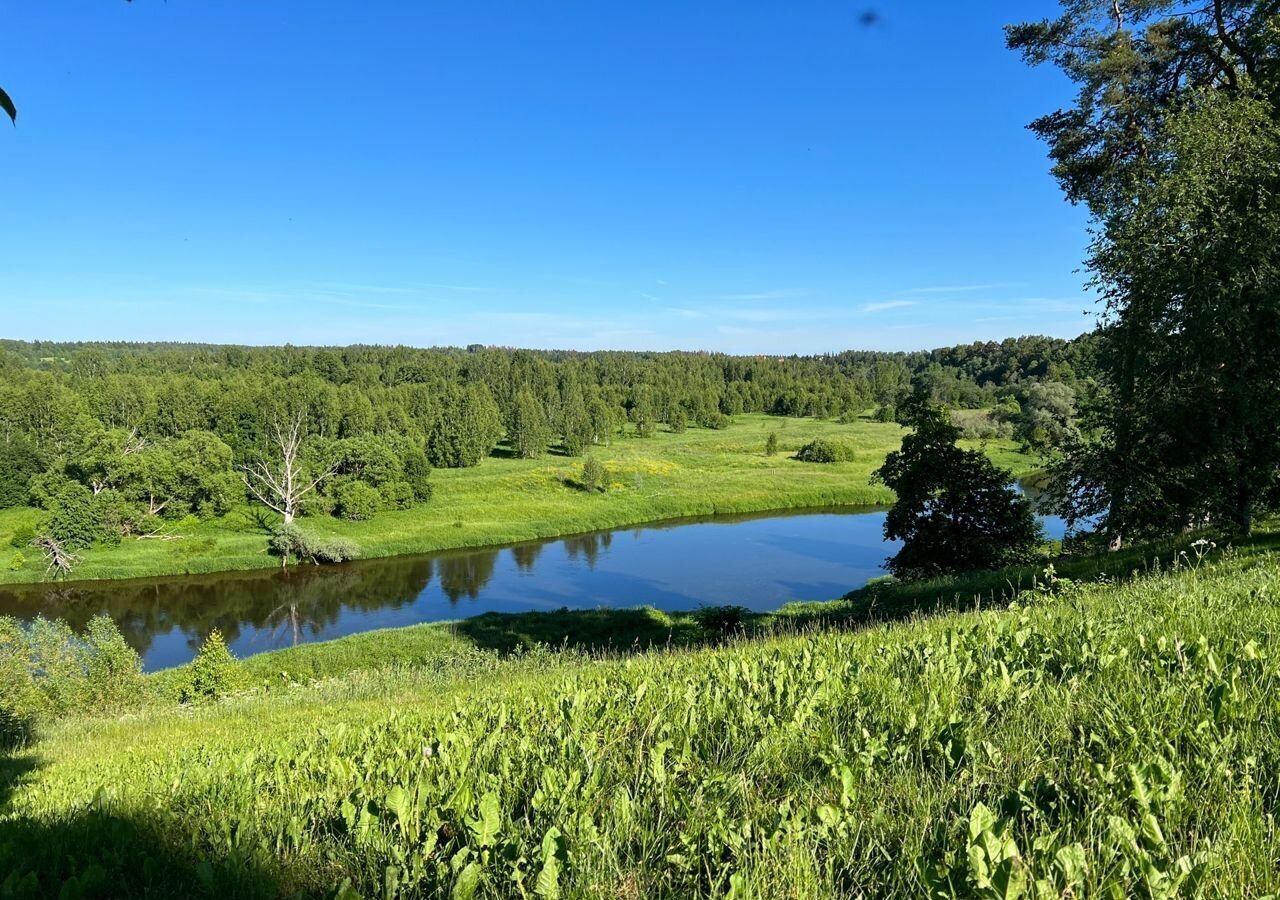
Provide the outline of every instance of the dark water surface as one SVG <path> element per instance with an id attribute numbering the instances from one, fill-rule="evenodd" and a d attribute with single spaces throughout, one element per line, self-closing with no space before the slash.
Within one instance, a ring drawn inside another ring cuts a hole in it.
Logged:
<path id="1" fill-rule="evenodd" d="M 125 581 L 0 587 L 0 615 L 61 618 L 78 629 L 94 615 L 109 613 L 152 671 L 189 661 L 213 627 L 219 628 L 237 654 L 242 656 L 310 641 L 330 639 L 364 631 L 499 612 L 650 605 L 664 609 L 692 609 L 703 604 L 736 604 L 764 612 L 791 600 L 835 599 L 882 573 L 884 560 L 896 550 L 882 536 L 884 511 L 846 508 L 681 521 L 496 548 L 366 561 L 342 565 Z M 1047 521 L 1049 533 L 1060 537 L 1060 528 Z"/>

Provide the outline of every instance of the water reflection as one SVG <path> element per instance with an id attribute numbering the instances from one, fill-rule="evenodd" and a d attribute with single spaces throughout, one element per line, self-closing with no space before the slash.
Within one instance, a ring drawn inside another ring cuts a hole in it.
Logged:
<path id="1" fill-rule="evenodd" d="M 212 629 L 218 628 L 239 655 L 374 629 L 495 612 L 650 605 L 668 609 L 690 609 L 702 604 L 736 603 L 763 611 L 790 600 L 832 599 L 881 573 L 884 560 L 896 550 L 882 539 L 883 511 L 846 509 L 729 517 L 596 533 L 509 547 L 360 562 L 339 566 L 85 584 L 0 587 L 0 613 L 29 619 L 40 613 L 80 628 L 95 614 L 109 613 L 150 670 L 188 661 Z"/>

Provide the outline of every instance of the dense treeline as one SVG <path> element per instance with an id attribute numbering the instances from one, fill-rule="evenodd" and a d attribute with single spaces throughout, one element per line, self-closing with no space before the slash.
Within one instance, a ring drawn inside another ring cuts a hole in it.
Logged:
<path id="1" fill-rule="evenodd" d="M 559 352 L 488 348 L 418 349 L 400 347 L 284 348 L 156 344 L 72 344 L 0 342 L 0 506 L 35 505 L 47 511 L 46 530 L 70 549 L 131 534 L 154 534 L 175 518 L 217 516 L 253 498 L 292 520 L 295 514 L 367 519 L 387 508 L 406 508 L 431 497 L 430 469 L 477 465 L 504 439 L 509 453 L 532 458 L 552 450 L 578 456 L 621 435 L 643 438 L 658 428 L 722 427 L 737 413 L 763 412 L 786 416 L 853 417 L 877 407 L 881 418 L 892 419 L 894 406 L 911 389 L 957 407 L 993 407 L 1014 416 L 1038 385 L 1055 384 L 1070 392 L 1088 389 L 1094 357 L 1089 338 L 1072 341 L 1034 337 L 909 354 L 854 352 L 818 357 L 737 357 L 705 353 Z"/>

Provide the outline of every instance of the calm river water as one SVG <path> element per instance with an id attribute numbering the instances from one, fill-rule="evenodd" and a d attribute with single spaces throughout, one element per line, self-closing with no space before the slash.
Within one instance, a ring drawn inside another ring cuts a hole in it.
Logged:
<path id="1" fill-rule="evenodd" d="M 883 510 L 831 509 L 679 521 L 505 547 L 358 562 L 344 565 L 113 582 L 0 587 L 0 615 L 61 617 L 77 629 L 95 614 L 109 613 L 152 671 L 189 661 L 211 629 L 219 628 L 237 654 L 242 656 L 308 641 L 324 640 L 374 629 L 466 617 L 482 613 L 648 605 L 671 610 L 718 604 L 736 604 L 765 611 L 791 600 L 835 599 L 883 572 L 883 562 L 896 548 L 882 539 Z M 1046 519 L 1048 534 L 1061 537 L 1061 523 Z"/>

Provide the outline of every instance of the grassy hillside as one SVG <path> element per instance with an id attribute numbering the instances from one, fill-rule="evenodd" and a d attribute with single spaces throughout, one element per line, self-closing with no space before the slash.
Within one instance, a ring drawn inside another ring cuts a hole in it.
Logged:
<path id="1" fill-rule="evenodd" d="M 725 430 L 692 429 L 680 434 L 663 431 L 648 439 L 622 439 L 592 452 L 606 465 L 610 489 L 593 495 L 575 487 L 583 460 L 559 456 L 530 460 L 491 457 L 476 468 L 436 470 L 434 498 L 412 510 L 383 512 L 370 522 L 348 522 L 328 517 L 302 520 L 308 530 L 353 539 L 365 558 L 517 542 L 687 516 L 822 506 L 876 504 L 892 499 L 887 489 L 868 484 L 869 475 L 900 442 L 902 430 L 898 425 L 862 421 L 842 426 L 834 421 L 743 415 Z M 171 540 L 126 539 L 120 547 L 96 547 L 86 553 L 74 576 L 81 579 L 105 579 L 260 568 L 279 564 L 266 554 L 268 521 L 244 509 L 225 518 L 175 531 Z M 828 465 L 805 464 L 790 458 L 798 448 L 817 436 L 842 442 L 855 449 L 855 460 Z M 36 551 L 25 548 L 26 565 L 10 570 L 7 557 L 0 557 L 0 583 L 39 581 L 45 568 Z M 16 530 L 35 521 L 34 510 L 0 510 L 0 547 L 8 547 Z M 1033 461 L 1017 452 L 1012 442 L 993 442 L 988 448 L 999 463 L 1025 473 Z M 770 431 L 778 432 L 780 452 L 772 458 L 764 455 L 765 438 Z"/>
<path id="2" fill-rule="evenodd" d="M 996 578 L 901 590 L 882 586 L 835 605 L 791 610 L 800 631 L 709 647 L 592 659 L 574 650 L 499 656 L 472 630 L 409 629 L 398 657 L 366 658 L 370 637 L 259 657 L 251 674 L 271 684 L 205 709 L 155 708 L 121 720 L 64 722 L 0 763 L 0 874 L 0 896 L 135 896 L 779 897 L 1260 896 L 1280 890 L 1274 808 L 1280 797 L 1280 570 L 1265 552 L 1186 560 L 1178 572 L 1025 591 L 1016 608 L 984 610 Z M 862 628 L 815 628 L 815 614 L 864 618 L 873 606 L 898 618 L 933 602 L 968 610 Z M 271 669 L 300 671 L 309 657 L 316 681 L 278 678 Z M 525 631 L 547 633 L 552 621 L 523 618 Z M 672 620 L 677 642 L 689 623 Z"/>

